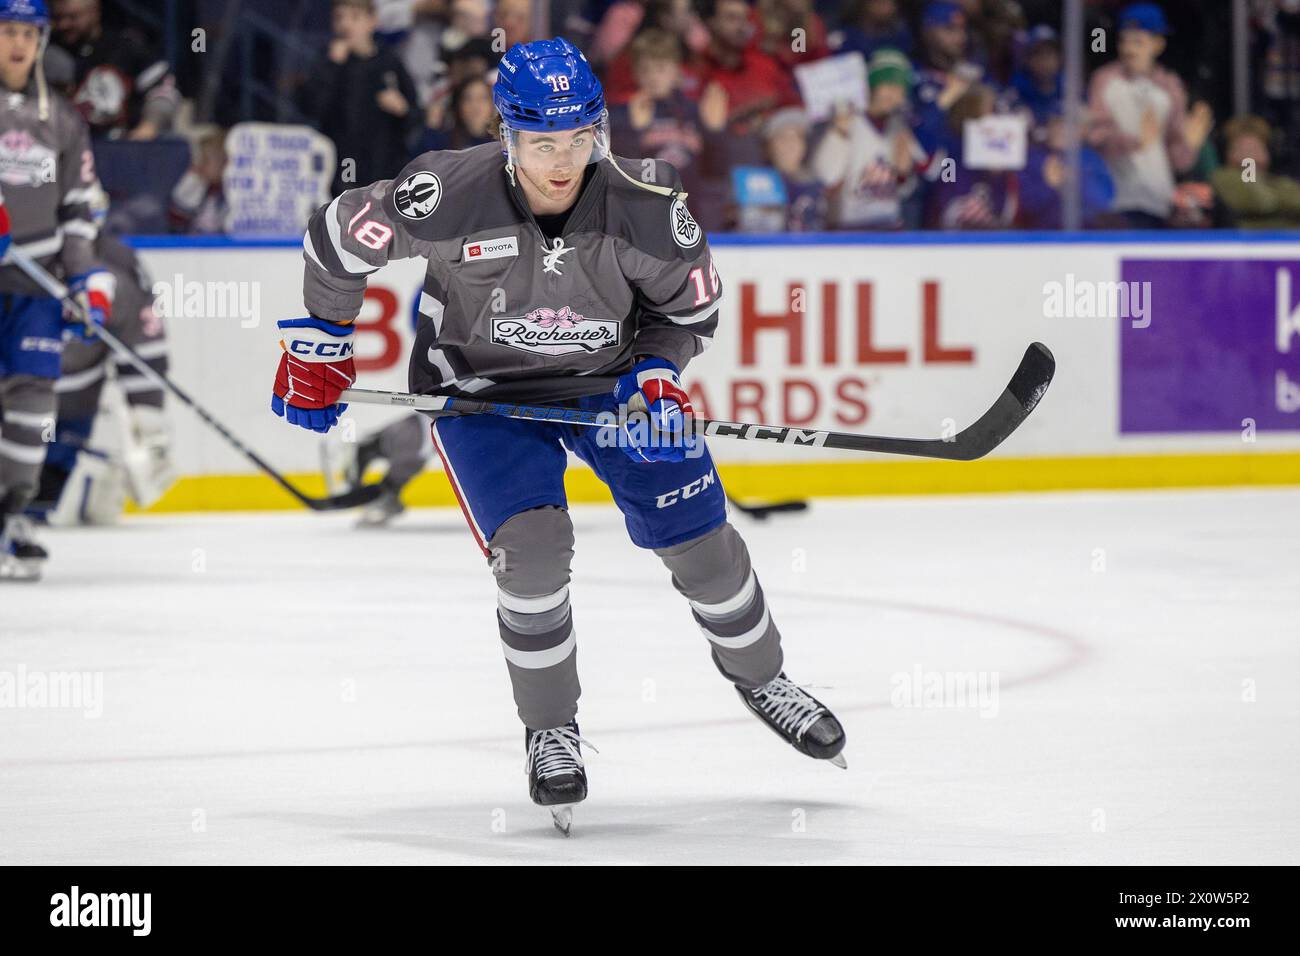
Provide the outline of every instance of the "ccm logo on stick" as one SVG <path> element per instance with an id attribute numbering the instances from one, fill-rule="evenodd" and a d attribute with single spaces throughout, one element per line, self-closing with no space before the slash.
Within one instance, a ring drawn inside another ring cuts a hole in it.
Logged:
<path id="1" fill-rule="evenodd" d="M 716 483 L 716 473 L 711 469 L 707 474 L 682 487 L 660 495 L 656 499 L 656 507 L 660 509 L 676 504 L 680 500 L 689 499 Z"/>

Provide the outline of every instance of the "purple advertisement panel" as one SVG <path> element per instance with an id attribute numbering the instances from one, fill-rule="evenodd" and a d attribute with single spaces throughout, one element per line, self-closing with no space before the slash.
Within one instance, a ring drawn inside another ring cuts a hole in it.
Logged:
<path id="1" fill-rule="evenodd" d="M 1300 260 L 1161 260 L 1123 259 L 1120 283 L 1148 305 L 1142 318 L 1121 318 L 1120 433 L 1242 431 L 1244 419 L 1253 419 L 1258 430 L 1300 430 Z"/>

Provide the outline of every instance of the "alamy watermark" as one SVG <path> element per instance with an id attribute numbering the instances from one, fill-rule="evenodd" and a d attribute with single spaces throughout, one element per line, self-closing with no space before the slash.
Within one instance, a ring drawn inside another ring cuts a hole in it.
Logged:
<path id="1" fill-rule="evenodd" d="M 918 664 L 909 672 L 896 672 L 891 677 L 891 705 L 896 708 L 966 708 L 978 710 L 982 719 L 998 716 L 1000 672 L 926 671 Z"/>
<path id="2" fill-rule="evenodd" d="M 20 663 L 14 671 L 0 670 L 0 709 L 60 709 L 81 710 L 86 718 L 97 719 L 103 715 L 103 672 L 77 672 L 30 670 Z"/>
<path id="3" fill-rule="evenodd" d="M 155 309 L 165 319 L 185 318 L 239 320 L 240 328 L 254 328 L 260 324 L 260 281 L 207 281 L 187 280 L 177 272 L 170 282 L 158 281 L 153 284 L 152 291 L 155 297 Z"/>
<path id="4" fill-rule="evenodd" d="M 633 448 L 656 452 L 671 448 L 683 449 L 683 459 L 690 460 L 702 457 L 706 446 L 698 433 L 694 417 L 678 416 L 675 421 L 678 427 L 672 430 L 657 427 L 645 411 L 630 411 L 625 405 L 620 407 L 619 412 L 605 411 L 598 412 L 596 418 L 599 423 L 595 439 L 598 446 L 605 447 Z"/>
<path id="5" fill-rule="evenodd" d="M 1076 279 L 1075 273 L 1068 273 L 1064 282 L 1053 281 L 1045 283 L 1042 290 L 1044 298 L 1044 317 L 1049 318 L 1077 318 L 1130 319 L 1133 328 L 1144 329 L 1151 325 L 1152 307 L 1151 281 L 1096 281 Z"/>
<path id="6" fill-rule="evenodd" d="M 103 893 L 83 892 L 78 885 L 73 885 L 68 893 L 56 893 L 50 897 L 51 910 L 49 920 L 51 926 L 65 928 L 90 927 L 94 928 L 111 927 L 131 929 L 133 935 L 138 937 L 150 935 L 152 894 L 148 892 L 118 893 Z"/>

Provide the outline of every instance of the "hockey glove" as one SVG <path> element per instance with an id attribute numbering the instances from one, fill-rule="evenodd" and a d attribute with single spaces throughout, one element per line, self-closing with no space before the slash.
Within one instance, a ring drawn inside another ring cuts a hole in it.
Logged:
<path id="1" fill-rule="evenodd" d="M 336 424 L 347 405 L 338 403 L 341 392 L 352 385 L 356 378 L 353 355 L 353 327 L 312 317 L 279 321 L 277 325 L 283 335 L 281 345 L 284 350 L 276 376 L 271 405 L 273 412 L 290 423 L 323 434 Z"/>
<path id="2" fill-rule="evenodd" d="M 115 292 L 116 280 L 112 273 L 102 268 L 70 277 L 68 284 L 69 293 L 81 308 L 82 317 L 65 311 L 65 325 L 79 337 L 88 340 L 94 337 L 93 327 L 102 327 L 110 319 L 112 300 Z"/>
<path id="3" fill-rule="evenodd" d="M 621 376 L 615 385 L 614 396 L 630 415 L 624 415 L 619 445 L 632 460 L 638 462 L 683 461 L 698 441 L 691 418 L 694 412 L 687 393 L 681 386 L 676 366 L 665 358 L 649 357 L 637 362 L 630 371 Z"/>

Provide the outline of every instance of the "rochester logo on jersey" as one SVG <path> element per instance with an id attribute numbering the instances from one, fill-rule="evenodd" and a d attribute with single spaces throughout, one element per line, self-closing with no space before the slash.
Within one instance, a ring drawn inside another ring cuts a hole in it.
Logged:
<path id="1" fill-rule="evenodd" d="M 404 217 L 417 220 L 427 218 L 436 210 L 442 195 L 441 182 L 436 174 L 426 171 L 421 171 L 408 176 L 396 189 L 393 194 L 395 208 Z"/>
<path id="2" fill-rule="evenodd" d="M 29 132 L 19 129 L 11 129 L 0 135 L 0 183 L 16 186 L 34 186 L 55 181 L 57 166 L 57 153 L 53 148 L 36 140 Z"/>
<path id="3" fill-rule="evenodd" d="M 689 212 L 684 201 L 679 198 L 674 200 L 670 212 L 670 225 L 674 239 L 678 245 L 684 248 L 694 247 L 700 240 L 702 231 Z"/>
<path id="4" fill-rule="evenodd" d="M 591 352 L 620 345 L 620 323 L 613 320 L 592 319 L 572 311 L 570 307 L 565 306 L 558 310 L 543 308 L 534 309 L 522 317 L 501 317 L 492 320 L 492 341 L 496 344 L 534 353 L 555 356 L 578 352 Z"/>
<path id="5" fill-rule="evenodd" d="M 463 246 L 462 261 L 486 260 L 514 256 L 518 256 L 518 248 L 517 237 L 512 236 L 503 238 L 486 240 L 467 243 Z"/>

